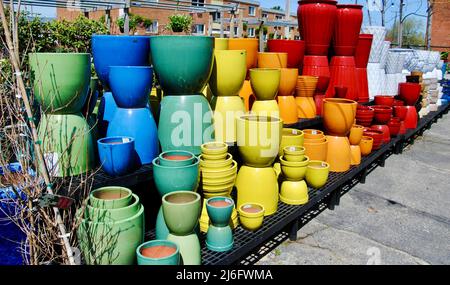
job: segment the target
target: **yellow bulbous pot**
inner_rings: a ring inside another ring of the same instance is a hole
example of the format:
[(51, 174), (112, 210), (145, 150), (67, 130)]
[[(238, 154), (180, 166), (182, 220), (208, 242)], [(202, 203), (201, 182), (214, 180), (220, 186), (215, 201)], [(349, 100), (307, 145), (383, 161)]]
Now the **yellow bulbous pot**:
[(256, 167), (266, 167), (271, 166), (278, 154), (281, 137), (283, 122), (279, 118), (259, 116), (250, 114), (239, 117), (236, 121), (237, 139), (237, 143), (239, 151), (245, 165)]
[(250, 69), (250, 81), (253, 93), (257, 100), (274, 100), (278, 92), (278, 88), (280, 83), (281, 74), (280, 69), (266, 68), (257, 68), (253, 69)]
[(326, 183), (328, 179), (330, 165), (324, 161), (312, 160), (311, 160), (308, 165), (307, 167), (306, 176), (305, 178), (308, 185), (314, 188), (319, 188), (323, 187)]
[(281, 185), (280, 195), (280, 199), (283, 203), (291, 205), (302, 205), (307, 203), (309, 199), (307, 183), (303, 180), (299, 181), (283, 181)]
[(298, 73), (298, 69), (296, 68), (280, 68), (281, 76), (279, 87), (278, 96), (288, 96), (292, 95), (295, 90), (297, 82)]
[(236, 142), (236, 118), (245, 114), (245, 109), (244, 102), (242, 98), (238, 96), (220, 96), (218, 97), (214, 97), (212, 101), (212, 105), (214, 110), (214, 115), (215, 139), (217, 142), (221, 142), (232, 143)]
[(278, 104), (276, 100), (260, 100), (254, 102), (251, 111), (251, 113), (256, 115), (263, 116), (269, 116), (273, 117), (280, 118), (280, 112)]
[(209, 81), (209, 86), (212, 92), (216, 96), (233, 96), (238, 95), (243, 85), (246, 75), (246, 50), (215, 50), (214, 57), (214, 62), (212, 72)]
[(304, 135), (303, 131), (293, 128), (283, 128), (282, 131), (282, 135), (279, 152), (278, 155), (281, 156), (285, 153), (283, 153), (283, 148), (287, 146), (303, 146), (304, 140)]
[(257, 56), (258, 66), (260, 68), (287, 68), (287, 63), (288, 55), (287, 53), (265, 52), (259, 52)]
[(222, 50), (228, 50), (228, 45), (229, 39), (227, 38), (215, 38), (215, 51)]
[(278, 184), (276, 172), (272, 167), (266, 167), (256, 168), (243, 165), (239, 170), (236, 181), (237, 197), (237, 206), (238, 208), (244, 204), (251, 203), (259, 203), (264, 207), (265, 211), (264, 215), (266, 216), (274, 214), (276, 212), (278, 204)]
[(244, 229), (251, 231), (255, 231), (261, 227), (263, 223), (265, 210), (263, 206), (263, 205), (255, 203), (247, 203), (249, 204), (244, 204), (239, 207), (238, 206), (239, 215), (239, 219), (241, 224)]

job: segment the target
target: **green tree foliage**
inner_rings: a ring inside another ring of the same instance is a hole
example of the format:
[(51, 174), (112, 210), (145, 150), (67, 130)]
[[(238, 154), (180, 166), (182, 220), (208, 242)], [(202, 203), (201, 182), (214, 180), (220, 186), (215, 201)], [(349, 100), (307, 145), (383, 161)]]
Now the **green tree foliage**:
[[(423, 22), (418, 19), (414, 18), (408, 18), (403, 22), (402, 29), (402, 45), (406, 47), (409, 46), (416, 46), (425, 45), (425, 36), (423, 32), (419, 32), (422, 30)], [(393, 26), (388, 32), (387, 36), (393, 43), (397, 42), (398, 36), (398, 21)]]
[[(129, 29), (131, 33), (134, 33), (139, 26), (142, 27), (148, 28), (151, 24), (152, 26), (152, 20), (147, 18), (145, 18), (139, 15), (131, 14), (130, 12), (129, 17)], [(123, 34), (124, 30), (124, 25), (125, 21), (124, 16), (123, 17), (119, 17), (116, 21), (116, 23), (119, 27), (120, 30)]]
[(170, 16), (169, 17), (169, 23), (166, 27), (166, 29), (170, 30), (173, 32), (183, 32), (187, 33), (190, 32), (191, 27), (193, 20), (192, 16), (180, 14), (175, 14)]

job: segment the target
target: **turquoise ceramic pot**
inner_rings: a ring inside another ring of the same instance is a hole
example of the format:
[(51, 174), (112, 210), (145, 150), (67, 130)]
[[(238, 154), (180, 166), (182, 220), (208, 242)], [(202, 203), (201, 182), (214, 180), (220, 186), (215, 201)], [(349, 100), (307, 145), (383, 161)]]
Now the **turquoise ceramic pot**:
[(95, 208), (88, 204), (86, 208), (85, 218), (90, 220), (99, 222), (104, 221), (112, 221), (117, 222), (121, 220), (126, 219), (136, 214), (140, 207), (140, 199), (136, 194), (132, 194), (132, 199), (129, 206), (121, 207), (123, 208), (107, 209)]
[[(137, 259), (138, 265), (180, 265), (180, 253), (177, 244), (173, 242), (165, 240), (153, 240), (144, 243), (139, 246), (136, 250)], [(158, 257), (152, 257), (144, 256), (142, 253), (143, 250), (156, 246), (160, 246), (169, 247), (175, 249), (175, 252), (172, 254), (167, 256), (156, 258)]]
[(178, 150), (182, 150), (191, 152), (197, 155), (201, 154), (201, 145), (204, 143), (214, 141), (214, 133), (213, 114), (207, 99), (202, 95), (182, 95), (178, 96), (166, 96), (162, 99), (160, 109), (160, 115), (158, 129), (158, 137), (163, 151)]
[(91, 206), (101, 209), (117, 209), (129, 206), (132, 198), (132, 194), (133, 194), (131, 190), (127, 188), (118, 186), (107, 186), (105, 187), (97, 188), (90, 193), (89, 200)]
[(201, 211), (201, 198), (198, 193), (189, 191), (176, 191), (162, 196), (162, 204), (164, 219), (170, 233), (181, 236), (193, 233), (195, 227), (198, 223)]
[(206, 239), (206, 244), (207, 248), (213, 251), (220, 252), (228, 251), (232, 249), (234, 243), (232, 229), (228, 226), (222, 227), (218, 227), (213, 225), (209, 225), (207, 234)]
[[(214, 197), (207, 200), (206, 205), (207, 212), (212, 224), (218, 227), (223, 227), (228, 226), (231, 215), (234, 208), (234, 202), (232, 199), (225, 197)], [(221, 206), (215, 206), (214, 203), (218, 203), (225, 203)], [(224, 206), (226, 202), (229, 205)]]
[(193, 233), (189, 235), (183, 236), (179, 236), (171, 234), (168, 235), (167, 240), (171, 241), (176, 243), (179, 248), (182, 259), (182, 265), (201, 265), (201, 249), (199, 240), (197, 235)]
[(180, 151), (176, 150), (174, 151), (170, 151), (164, 152), (159, 155), (159, 162), (161, 166), (174, 167), (187, 166), (192, 164), (195, 162), (195, 158), (194, 154), (191, 153), (186, 151)]
[(161, 240), (166, 240), (169, 233), (169, 229), (168, 229), (166, 224), (165, 223), (163, 211), (161, 206), (158, 212), (156, 222), (155, 229), (155, 233), (156, 239)]
[(200, 94), (208, 81), (212, 70), (213, 63), (214, 41), (214, 37), (200, 36), (153, 36), (150, 40), (150, 48), (151, 58), (158, 80), (161, 85), (165, 95), (173, 95)]

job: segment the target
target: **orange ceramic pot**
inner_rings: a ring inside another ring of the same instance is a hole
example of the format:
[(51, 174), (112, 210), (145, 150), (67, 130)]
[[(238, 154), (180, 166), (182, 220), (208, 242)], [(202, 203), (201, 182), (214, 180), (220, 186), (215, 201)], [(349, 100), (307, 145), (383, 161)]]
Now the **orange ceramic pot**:
[(251, 89), (251, 84), (249, 80), (245, 80), (242, 88), (240, 91), (239, 96), (244, 99), (244, 104), (246, 111), (252, 110), (251, 109), (251, 107), (256, 98), (253, 94), (252, 87)]
[(281, 68), (281, 74), (279, 87), (278, 96), (288, 96), (292, 95), (295, 90), (296, 84), (297, 86), (298, 69), (296, 68)]
[(259, 52), (257, 55), (257, 64), (259, 68), (287, 68), (287, 53), (264, 52), (263, 52)]
[(347, 136), (351, 128), (354, 124), (357, 106), (357, 102), (352, 100), (340, 98), (325, 98), (323, 101), (323, 110), (322, 114), (323, 118), (323, 123), (326, 130), (329, 135), (338, 136)]
[(298, 118), (308, 119), (315, 118), (316, 114), (316, 108), (315, 104), (314, 99), (313, 97), (296, 97), (295, 99), (297, 107), (298, 114)]
[(328, 145), (327, 152), (327, 157), (326, 161), (330, 166), (330, 171), (335, 172), (344, 172), (350, 169), (351, 163), (351, 153), (349, 139), (345, 136), (327, 136)]
[(297, 96), (308, 97), (313, 97), (314, 93), (315, 93), (316, 87), (318, 80), (319, 77), (315, 76), (308, 76), (304, 75), (302, 76), (298, 76), (297, 80), (296, 91)]
[(244, 38), (230, 38), (228, 41), (228, 49), (231, 50), (246, 50), (247, 54), (246, 61), (247, 66), (247, 70), (248, 70), (257, 66), (257, 55), (259, 46), (259, 42), (258, 39)]
[(351, 145), (359, 145), (360, 142), (363, 135), (364, 127), (365, 126), (357, 125), (353, 125), (350, 131), (349, 137), (349, 141)]
[(293, 124), (297, 122), (298, 120), (298, 114), (296, 102), (294, 97), (292, 96), (278, 96), (277, 99), (281, 118), (285, 124)]
[(323, 131), (314, 129), (304, 129), (303, 131), (305, 140), (306, 139), (321, 139), (325, 136), (324, 135)]
[(314, 139), (306, 139), (304, 140), (310, 143), (315, 143), (324, 142), (326, 139), (325, 134), (322, 138)]
[(312, 160), (315, 160), (326, 161), (328, 148), (328, 141), (325, 136), (325, 141), (319, 142), (309, 142), (309, 141), (305, 139), (303, 145), (305, 149), (305, 155), (309, 157), (311, 161)]
[(359, 165), (361, 162), (361, 153), (360, 146), (358, 145), (352, 145), (350, 146), (351, 158), (351, 165)]
[(359, 145), (360, 147), (361, 154), (362, 156), (366, 156), (370, 154), (372, 150), (373, 142), (373, 138), (368, 136), (363, 136), (361, 140)]

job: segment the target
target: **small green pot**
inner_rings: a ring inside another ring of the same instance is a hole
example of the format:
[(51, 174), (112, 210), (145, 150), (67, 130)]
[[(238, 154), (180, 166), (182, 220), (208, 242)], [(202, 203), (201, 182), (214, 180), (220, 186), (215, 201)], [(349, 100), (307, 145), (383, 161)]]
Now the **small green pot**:
[(168, 235), (167, 240), (171, 241), (177, 244), (179, 248), (182, 260), (182, 265), (201, 265), (201, 250), (200, 243), (198, 237), (194, 232), (192, 234), (181, 236), (170, 234)]
[(133, 194), (131, 190), (127, 188), (118, 186), (108, 186), (100, 188), (93, 190), (90, 194), (89, 199), (91, 206), (96, 208), (103, 209), (116, 209), (123, 208), (129, 206)]
[(90, 205), (87, 205), (86, 210), (86, 214), (85, 218), (89, 219), (91, 221), (99, 221), (97, 222), (106, 221), (114, 221), (116, 222), (121, 220), (126, 219), (136, 214), (140, 207), (140, 199), (136, 194), (132, 194), (131, 202), (129, 206), (119, 208), (107, 209), (96, 208)]
[[(180, 265), (180, 254), (179, 249), (176, 243), (166, 240), (153, 240), (144, 243), (139, 246), (136, 250), (137, 259), (138, 265)], [(141, 253), (143, 249), (149, 248), (156, 246), (164, 246), (174, 248), (175, 252), (171, 255), (158, 258), (154, 258), (145, 256)]]
[(201, 212), (201, 198), (198, 193), (189, 191), (176, 191), (162, 196), (162, 204), (164, 219), (170, 233), (180, 236), (188, 235), (193, 233), (194, 229), (198, 222)]
[[(234, 201), (231, 199), (227, 197), (215, 197), (208, 199), (206, 202), (206, 206), (208, 215), (213, 225), (220, 227), (223, 227), (228, 226), (231, 215), (234, 208)], [(224, 202), (229, 204), (226, 206), (214, 206), (213, 203), (216, 202)]]

